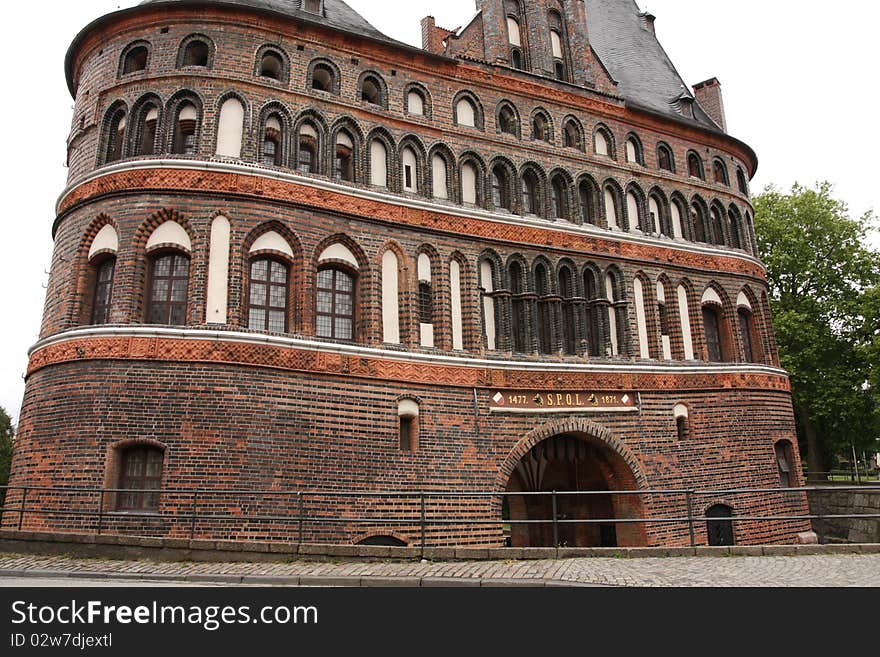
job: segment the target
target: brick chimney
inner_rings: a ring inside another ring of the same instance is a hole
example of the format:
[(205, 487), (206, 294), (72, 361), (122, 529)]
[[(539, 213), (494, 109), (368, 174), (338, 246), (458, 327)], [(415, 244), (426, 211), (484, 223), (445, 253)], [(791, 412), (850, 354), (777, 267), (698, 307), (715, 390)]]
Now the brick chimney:
[(422, 48), (425, 50), (434, 54), (444, 54), (445, 51), (444, 40), (456, 32), (448, 30), (436, 26), (436, 22), (434, 16), (427, 16), (421, 20), (422, 38)]
[(727, 131), (726, 118), (725, 114), (721, 84), (717, 78), (712, 78), (708, 80), (694, 85), (693, 90), (697, 100), (710, 117), (722, 130)]

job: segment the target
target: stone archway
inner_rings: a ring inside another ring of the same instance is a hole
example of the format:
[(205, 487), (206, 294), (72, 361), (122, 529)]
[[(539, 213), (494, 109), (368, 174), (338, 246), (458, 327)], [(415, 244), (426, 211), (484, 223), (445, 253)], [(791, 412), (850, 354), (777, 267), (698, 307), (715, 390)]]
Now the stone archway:
[[(644, 500), (639, 495), (612, 495), (616, 491), (632, 491), (646, 488), (644, 479), (634, 455), (606, 429), (586, 420), (575, 419), (551, 423), (532, 432), (513, 450), (501, 475), (503, 489), (507, 494), (503, 512), (510, 525), (511, 544), (515, 547), (551, 547), (557, 544), (569, 547), (631, 547), (647, 545), (644, 523), (621, 523), (614, 520), (645, 518)], [(556, 495), (556, 517), (560, 520), (595, 520), (600, 522), (590, 523), (553, 523), (553, 495), (518, 495), (514, 493), (550, 493), (554, 491), (574, 494)]]

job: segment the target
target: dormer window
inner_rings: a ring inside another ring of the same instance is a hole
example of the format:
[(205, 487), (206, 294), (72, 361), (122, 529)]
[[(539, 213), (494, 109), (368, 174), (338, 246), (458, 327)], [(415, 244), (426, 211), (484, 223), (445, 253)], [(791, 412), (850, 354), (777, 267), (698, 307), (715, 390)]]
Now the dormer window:
[(334, 92), (334, 72), (330, 67), (324, 64), (319, 64), (314, 67), (312, 78), (312, 88), (320, 91), (329, 92)]
[(271, 51), (266, 51), (262, 57), (260, 63), (259, 76), (280, 81), (282, 78), (284, 67), (284, 63), (282, 57), (277, 52)]
[(688, 154), (688, 172), (689, 176), (703, 180), (705, 178), (702, 159), (693, 151)]
[(303, 11), (308, 12), (314, 14), (322, 14), (322, 0), (303, 0), (302, 7)]
[(149, 51), (148, 46), (144, 43), (130, 46), (123, 55), (122, 74), (126, 75), (137, 72), (146, 70), (149, 56)]

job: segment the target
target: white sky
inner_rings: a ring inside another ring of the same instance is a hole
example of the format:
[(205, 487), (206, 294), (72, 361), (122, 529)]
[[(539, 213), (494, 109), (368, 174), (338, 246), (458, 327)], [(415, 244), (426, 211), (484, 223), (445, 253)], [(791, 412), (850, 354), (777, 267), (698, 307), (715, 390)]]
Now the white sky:
[[(854, 215), (880, 206), (880, 188), (874, 159), (879, 150), (876, 26), (880, 24), (880, 3), (861, 0), (840, 0), (832, 5), (808, 0), (741, 0), (725, 3), (696, 0), (642, 0), (642, 8), (656, 14), (658, 36), (688, 85), (716, 76), (723, 82), (729, 132), (754, 147), (762, 163), (752, 188), (757, 192), (771, 182), (786, 190), (795, 180), (807, 185), (825, 178), (835, 184), (838, 197), (848, 202)], [(136, 4), (136, 0), (46, 0), (4, 5), (5, 26), (0, 41), (0, 77), (6, 90), (0, 112), (6, 154), (2, 161), (5, 207), (0, 225), (0, 267), (2, 323), (0, 346), (0, 404), (17, 419), (23, 391), (28, 348), (35, 342), (39, 329), (52, 246), (50, 232), (56, 201), (66, 182), (65, 143), (70, 127), (72, 104), (63, 75), (64, 53), (77, 32), (95, 17)], [(451, 29), (468, 22), (474, 13), (474, 0), (409, 0), (404, 3), (373, 0), (347, 0), (350, 4), (387, 35), (420, 47), (420, 18), (434, 14), (438, 24)], [(873, 244), (880, 247), (880, 235), (874, 235)]]

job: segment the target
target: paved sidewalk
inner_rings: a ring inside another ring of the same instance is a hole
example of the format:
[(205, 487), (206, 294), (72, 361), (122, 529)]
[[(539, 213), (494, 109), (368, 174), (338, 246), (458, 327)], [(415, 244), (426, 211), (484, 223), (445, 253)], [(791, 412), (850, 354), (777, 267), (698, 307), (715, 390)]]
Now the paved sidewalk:
[(436, 563), (426, 562), (248, 563), (181, 563), (138, 561), (116, 561), (44, 556), (0, 555), (0, 586), (38, 585), (40, 581), (66, 581), (77, 586), (83, 579), (108, 585), (149, 581), (212, 585), (321, 586), (512, 586), (749, 587), (880, 586), (880, 554), (833, 554), (824, 555), (745, 557), (701, 557), (625, 559), (603, 558), (499, 562), (495, 561)]

